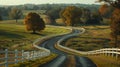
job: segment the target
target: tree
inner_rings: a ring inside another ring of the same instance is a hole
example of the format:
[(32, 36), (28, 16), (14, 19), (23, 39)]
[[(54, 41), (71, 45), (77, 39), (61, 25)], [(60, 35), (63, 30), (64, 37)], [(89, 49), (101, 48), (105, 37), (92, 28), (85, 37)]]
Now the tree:
[(89, 9), (85, 8), (83, 8), (83, 11), (82, 18), (85, 24), (93, 24), (91, 25), (96, 24), (100, 24), (103, 19), (102, 18), (102, 17), (98, 11), (91, 12)]
[(28, 31), (32, 31), (30, 30), (34, 31), (31, 33), (35, 34), (37, 30), (38, 31), (44, 30), (45, 26), (45, 24), (43, 20), (42, 21), (42, 17), (41, 19), (40, 16), (36, 13), (31, 13), (33, 12), (29, 13), (28, 14), (25, 18), (24, 21), (25, 26), (26, 24), (26, 28)]
[(0, 21), (2, 21), (2, 16), (0, 14)]
[(102, 17), (98, 11), (96, 12), (91, 13), (90, 19), (85, 23), (87, 24), (100, 24), (103, 19), (102, 18)]
[(107, 4), (112, 6), (112, 8), (113, 6), (115, 10), (113, 12), (111, 18), (111, 27), (110, 25), (111, 29), (111, 33), (112, 41), (114, 41), (114, 47), (118, 47), (119, 46), (118, 43), (118, 36), (120, 36), (120, 0), (99, 0), (99, 2), (103, 1), (103, 2), (107, 3)]
[(9, 14), (10, 18), (15, 19), (16, 21), (17, 24), (17, 20), (20, 19), (21, 18), (23, 14), (21, 10), (17, 8), (13, 8)]
[(120, 0), (98, 0), (98, 2), (103, 2), (112, 6), (115, 8), (120, 9)]
[(81, 22), (80, 19), (80, 18), (82, 14), (82, 10), (80, 8), (73, 6), (69, 6), (67, 7), (60, 12), (61, 16), (65, 21), (65, 24), (69, 26), (74, 26), (79, 23)]
[(53, 24), (55, 23), (55, 19), (59, 18), (59, 13), (61, 10), (61, 8), (54, 8), (52, 9), (47, 11), (46, 13), (50, 18), (52, 20)]
[(120, 9), (115, 9), (117, 10), (114, 10), (111, 20), (111, 27), (110, 25), (111, 29), (111, 32), (112, 30), (111, 35), (113, 39), (112, 39), (114, 43), (115, 48), (116, 47), (120, 46), (118, 44), (118, 36), (120, 36)]
[(113, 9), (110, 5), (106, 4), (103, 4), (99, 9), (99, 11), (102, 17), (106, 18), (110, 18), (110, 16), (111, 16), (114, 9), (114, 7)]
[(82, 18), (84, 21), (84, 23), (88, 23), (91, 18), (91, 11), (89, 9), (85, 8), (83, 8), (83, 11)]

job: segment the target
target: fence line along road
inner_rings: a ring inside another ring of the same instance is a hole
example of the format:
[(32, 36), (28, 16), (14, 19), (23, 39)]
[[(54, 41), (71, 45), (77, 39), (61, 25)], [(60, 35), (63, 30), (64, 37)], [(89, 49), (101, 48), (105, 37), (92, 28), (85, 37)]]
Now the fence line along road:
[(16, 50), (14, 51), (10, 51), (7, 49), (4, 51), (0, 51), (0, 66), (8, 67), (9, 64), (15, 64), (19, 62), (22, 62), (27, 60), (31, 60), (44, 57), (47, 56), (51, 55), (50, 54), (44, 51), (28, 51), (24, 52), (24, 50), (20, 51)]
[[(20, 51), (16, 50), (12, 51), (10, 51), (7, 49), (3, 51), (0, 51), (0, 66), (3, 66), (8, 67), (9, 64), (15, 64), (19, 62), (22, 62), (27, 60), (31, 60), (44, 57), (47, 56), (49, 56), (51, 52), (49, 52), (51, 51), (47, 49), (39, 46), (38, 45), (46, 40), (56, 36), (57, 36), (59, 35), (50, 35), (52, 36), (48, 36), (41, 38), (38, 39), (33, 42), (33, 47), (37, 48), (43, 51), (23, 51), (25, 50)], [(59, 26), (59, 28), (63, 28), (71, 30), (70, 28), (67, 28)], [(60, 35), (64, 35), (63, 34), (59, 34), (60, 37)], [(58, 27), (56, 26), (51, 26), (54, 27)], [(69, 33), (64, 33), (64, 34), (68, 34)], [(10, 56), (11, 55), (13, 56)]]
[(85, 51), (87, 52), (83, 51), (81, 51), (75, 50), (64, 46), (63, 47), (61, 43), (67, 39), (71, 37), (79, 35), (84, 33), (85, 31), (85, 29), (83, 28), (75, 28), (74, 26), (73, 31), (76, 32), (70, 35), (66, 36), (58, 41), (56, 45), (56, 49), (57, 48), (60, 50), (70, 53), (78, 54), (87, 55), (100, 55), (111, 56), (116, 58), (120, 57), (120, 48), (105, 48), (97, 50), (91, 51)]

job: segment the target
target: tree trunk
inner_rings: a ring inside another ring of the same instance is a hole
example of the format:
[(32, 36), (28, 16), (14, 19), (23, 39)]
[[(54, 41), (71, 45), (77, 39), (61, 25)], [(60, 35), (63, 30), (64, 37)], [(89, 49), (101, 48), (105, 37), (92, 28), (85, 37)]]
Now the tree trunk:
[(33, 28), (33, 34), (37, 33), (36, 32)]
[(116, 34), (115, 39), (115, 48), (118, 47), (117, 45), (117, 41), (118, 39)]
[(16, 18), (16, 22), (17, 24), (17, 20)]

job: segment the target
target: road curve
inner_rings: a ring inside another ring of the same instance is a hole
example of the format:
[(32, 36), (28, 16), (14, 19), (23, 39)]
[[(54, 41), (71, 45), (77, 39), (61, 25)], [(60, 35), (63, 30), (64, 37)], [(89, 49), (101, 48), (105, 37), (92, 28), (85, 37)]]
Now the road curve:
[[(71, 56), (74, 56), (75, 60), (74, 63), (75, 61), (75, 65), (71, 66), (73, 65), (69, 64), (70, 61), (68, 60), (71, 59), (67, 57), (70, 55), (62, 51), (56, 49), (54, 46), (58, 40), (65, 36), (67, 36), (66, 35), (60, 36), (59, 36), (51, 38), (52, 39), (47, 40), (38, 46), (43, 47), (48, 49), (52, 52), (58, 54), (58, 57), (48, 63), (47, 63), (43, 65), (38, 67), (97, 67), (91, 60), (85, 57), (75, 56), (73, 55)], [(68, 34), (67, 35), (69, 35), (75, 33), (79, 33), (79, 31), (78, 30), (74, 30), (72, 33)]]

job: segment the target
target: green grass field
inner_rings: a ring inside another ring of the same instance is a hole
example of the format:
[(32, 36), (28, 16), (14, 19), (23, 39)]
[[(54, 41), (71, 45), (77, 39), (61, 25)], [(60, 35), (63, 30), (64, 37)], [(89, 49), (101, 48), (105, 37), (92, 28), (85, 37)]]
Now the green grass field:
[(0, 23), (0, 49), (7, 49), (5, 48), (11, 49), (12, 47), (13, 50), (17, 48), (18, 49), (27, 49), (25, 50), (31, 49), (32, 46), (31, 45), (34, 40), (38, 38), (50, 35), (63, 34), (61, 33), (69, 32), (69, 30), (64, 29), (60, 28), (48, 27), (44, 28), (46, 29), (40, 32), (38, 33), (40, 34), (32, 34), (29, 32), (25, 30), (25, 25), (22, 25), (18, 23), (15, 23), (11, 21), (1, 21), (4, 23)]
[(116, 59), (111, 57), (101, 56), (88, 56), (96, 65), (97, 63), (97, 67), (120, 67), (120, 60), (118, 59)]
[(84, 26), (82, 27), (86, 29), (86, 32), (85, 33), (80, 35), (81, 36), (70, 38), (72, 39), (67, 40), (67, 43), (66, 41), (65, 46), (75, 49), (85, 51), (94, 50), (102, 48), (111, 47), (109, 43), (110, 43), (110, 31), (109, 26)]
[[(84, 26), (82, 27), (86, 29), (86, 32), (85, 33), (80, 35), (81, 36), (71, 38), (70, 40), (69, 38), (65, 44), (65, 46), (70, 47), (70, 48), (82, 51), (87, 51), (99, 49), (108, 47), (112, 47), (110, 44), (110, 31), (111, 33), (109, 26)], [(103, 56), (86, 56), (89, 58), (98, 66), (96, 67), (119, 67), (120, 65), (120, 60), (118, 59), (117, 61), (115, 58)]]
[(50, 62), (52, 60), (58, 56), (55, 54), (51, 54), (50, 56), (44, 57), (39, 59), (27, 61), (25, 62), (12, 65), (8, 66), (11, 67), (34, 67), (32, 66), (37, 67), (38, 67), (43, 64)]

